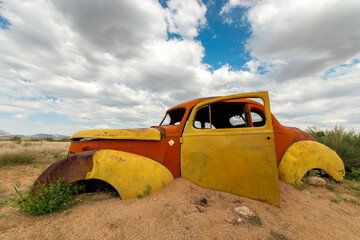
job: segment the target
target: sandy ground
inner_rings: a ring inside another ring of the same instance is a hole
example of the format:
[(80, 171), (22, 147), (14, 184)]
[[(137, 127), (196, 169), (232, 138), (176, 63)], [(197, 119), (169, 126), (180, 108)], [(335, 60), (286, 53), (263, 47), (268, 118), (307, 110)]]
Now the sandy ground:
[[(278, 239), (282, 240), (291, 239), (360, 239), (360, 206), (349, 202), (335, 202), (330, 200), (336, 196), (336, 191), (331, 191), (326, 187), (311, 186), (301, 191), (289, 185), (280, 182), (281, 208), (275, 207), (261, 202), (221, 192), (201, 188), (184, 179), (177, 179), (163, 190), (142, 199), (122, 200), (108, 193), (81, 194), (76, 197), (84, 200), (70, 209), (50, 215), (36, 217), (18, 213), (8, 204), (0, 209), (0, 239)], [(10, 189), (14, 179), (19, 179), (25, 185), (30, 185), (41, 171), (39, 167), (27, 166), (9, 167), (0, 169), (1, 178), (0, 183), (3, 188)], [(255, 213), (257, 217), (247, 218), (241, 217), (234, 209), (241, 206), (246, 206)], [(341, 184), (331, 183), (337, 188), (344, 188)], [(10, 194), (11, 190), (7, 190), (3, 194)], [(243, 221), (239, 222), (240, 217)]]

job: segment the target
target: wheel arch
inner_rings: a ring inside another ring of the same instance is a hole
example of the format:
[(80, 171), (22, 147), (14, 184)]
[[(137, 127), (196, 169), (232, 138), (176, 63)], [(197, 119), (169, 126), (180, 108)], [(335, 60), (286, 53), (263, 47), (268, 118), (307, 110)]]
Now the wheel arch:
[(313, 169), (320, 169), (326, 171), (329, 176), (336, 181), (339, 182), (343, 181), (345, 174), (345, 170), (343, 162), (339, 156), (333, 150), (326, 146), (320, 143), (313, 141), (304, 140), (296, 142), (289, 147), (286, 151), (281, 160), (278, 167), (279, 177), (280, 180), (286, 183), (295, 185), (300, 183), (304, 175), (309, 171)]
[(64, 179), (64, 185), (83, 180), (96, 179), (101, 180), (113, 186), (122, 198), (133, 198), (153, 193), (160, 190), (165, 187), (173, 181), (173, 175), (166, 167), (151, 159), (139, 155), (121, 151), (111, 150), (102, 150), (98, 151), (94, 151), (77, 154), (59, 161), (50, 166), (35, 182), (34, 188), (42, 184), (46, 184), (59, 179)]

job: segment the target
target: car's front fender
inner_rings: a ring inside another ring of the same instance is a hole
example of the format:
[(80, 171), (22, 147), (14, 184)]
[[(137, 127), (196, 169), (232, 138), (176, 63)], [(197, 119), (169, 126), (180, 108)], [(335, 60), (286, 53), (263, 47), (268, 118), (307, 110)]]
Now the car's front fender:
[(64, 159), (50, 166), (38, 179), (35, 184), (35, 187), (40, 184), (47, 183), (59, 179), (64, 179), (64, 183), (67, 184), (81, 180), (95, 179), (99, 179), (108, 183), (114, 187), (122, 198), (135, 198), (145, 192), (149, 193), (153, 193), (165, 187), (173, 181), (173, 176), (169, 170), (159, 163), (151, 159), (138, 155), (121, 151), (109, 150), (101, 150), (97, 151), (85, 152), (80, 154), (76, 154), (70, 157)]

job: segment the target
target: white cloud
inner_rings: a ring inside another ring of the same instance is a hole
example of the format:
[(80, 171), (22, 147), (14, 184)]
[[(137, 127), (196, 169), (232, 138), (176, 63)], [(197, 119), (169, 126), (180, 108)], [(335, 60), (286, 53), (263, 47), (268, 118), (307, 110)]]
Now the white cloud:
[(29, 117), (25, 114), (17, 114), (12, 117), (15, 119), (24, 120), (28, 118)]
[(252, 0), (229, 0), (221, 9), (220, 14), (223, 15), (227, 14), (227, 13), (231, 12), (231, 10), (237, 7), (248, 7), (253, 6), (256, 2)]
[[(337, 124), (352, 128), (360, 129), (360, 115), (359, 110), (360, 83), (359, 79), (360, 73), (360, 29), (357, 24), (360, 20), (360, 2), (355, 0), (343, 1), (332, 0), (328, 1), (295, 0), (279, 1), (266, 0), (260, 1), (234, 1), (230, 0), (222, 9), (220, 13), (224, 19), (247, 21), (251, 29), (251, 36), (247, 41), (246, 47), (252, 58), (245, 66), (248, 71), (256, 75), (256, 77), (266, 79), (262, 85), (248, 86), (247, 90), (257, 90), (262, 88), (270, 91), (273, 111), (282, 123), (305, 128), (311, 125), (322, 127), (331, 127)], [(244, 16), (239, 16), (235, 13), (239, 7), (244, 11)], [(244, 75), (241, 73), (236, 74), (240, 77)]]
[(206, 12), (207, 8), (200, 0), (170, 0), (166, 3), (168, 4), (166, 19), (169, 25), (169, 32), (181, 35), (182, 37), (190, 39), (197, 36), (200, 29), (204, 27), (207, 21), (205, 17)]
[[(0, 48), (0, 80), (2, 85), (0, 99), (1, 111), (15, 114), (25, 113), (28, 117), (35, 113), (53, 113), (65, 115), (72, 121), (90, 123), (94, 126), (105, 123), (118, 127), (138, 127), (158, 124), (163, 116), (165, 109), (178, 102), (199, 96), (199, 92), (211, 76), (207, 65), (203, 63), (204, 49), (200, 42), (193, 39), (206, 23), (205, 15), (206, 9), (205, 5), (198, 1), (170, 1), (165, 9), (156, 1), (114, 1), (110, 2), (88, 1), (77, 1), (73, 2), (37, 0), (30, 2), (13, 1), (3, 4), (0, 12), (11, 24), (8, 30), (0, 30), (0, 41), (4, 47)], [(185, 40), (167, 38), (169, 31), (181, 35)]]
[(360, 2), (355, 0), (343, 1), (333, 0), (313, 1), (309, 0), (299, 1), (259, 1), (247, 10), (246, 18), (251, 26), (252, 34), (246, 45), (250, 52), (251, 56), (259, 61), (263, 62), (272, 73), (271, 76), (278, 81), (300, 78), (308, 76), (314, 76), (321, 77), (324, 72), (332, 67), (343, 63), (349, 59), (359, 57), (360, 47), (360, 29), (357, 23), (360, 22)]
[[(165, 9), (155, 0), (99, 2), (95, 0), (63, 1), (53, 1), (37, 0), (29, 2), (15, 0), (1, 4), (0, 12), (11, 24), (7, 30), (0, 29), (0, 110), (15, 117), (9, 120), (0, 119), (0, 127), (8, 132), (28, 134), (42, 132), (66, 134), (70, 135), (77, 130), (105, 126), (118, 128), (141, 127), (159, 124), (167, 107), (198, 97), (264, 90), (270, 90), (273, 111), (283, 123), (304, 127), (317, 123), (322, 127), (331, 127), (334, 121), (360, 129), (358, 99), (360, 89), (358, 78), (360, 74), (358, 59), (359, 55), (358, 1), (342, 1), (340, 5), (333, 1), (277, 1), (231, 1), (222, 8), (223, 16), (231, 18), (236, 6), (246, 7), (246, 19), (251, 26), (252, 34), (246, 45), (252, 57), (243, 70), (234, 70), (229, 64), (210, 72), (211, 67), (203, 62), (205, 50), (201, 42), (194, 39), (208, 23), (205, 17), (207, 7), (198, 0), (179, 1), (169, 0)], [(72, 123), (45, 124), (41, 122), (28, 120), (36, 113), (58, 114), (69, 118)], [(169, 34), (178, 34), (180, 38), (169, 38)]]

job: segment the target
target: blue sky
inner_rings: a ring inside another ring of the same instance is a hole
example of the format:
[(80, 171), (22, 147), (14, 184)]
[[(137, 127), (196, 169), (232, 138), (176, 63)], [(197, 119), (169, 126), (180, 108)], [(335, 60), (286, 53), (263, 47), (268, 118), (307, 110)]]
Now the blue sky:
[(70, 135), (79, 130), (94, 128), (122, 128), (145, 127), (158, 124), (163, 117), (166, 109), (181, 102), (200, 97), (255, 91), (269, 91), (272, 111), (282, 124), (305, 129), (311, 125), (324, 129), (339, 125), (360, 130), (360, 27), (360, 1), (320, 0), (261, 0), (257, 1), (239, 0), (204, 1), (196, 0), (167, 0), (112, 1), (80, 0), (76, 1), (40, 0), (25, 2), (18, 0), (0, 1), (0, 129), (13, 134), (52, 133)]
[(196, 38), (201, 42), (205, 49), (205, 55), (203, 59), (203, 62), (210, 64), (214, 70), (219, 68), (225, 64), (229, 64), (233, 69), (240, 70), (251, 58), (246, 50), (244, 46), (251, 33), (251, 30), (249, 24), (241, 19), (244, 15), (246, 9), (238, 7), (232, 10), (232, 15), (237, 21), (236, 25), (224, 23), (225, 19), (219, 14), (226, 1), (214, 1), (212, 4), (211, 1), (204, 1), (205, 4), (208, 4), (208, 8), (206, 13), (206, 17), (208, 25), (199, 31), (199, 36)]

